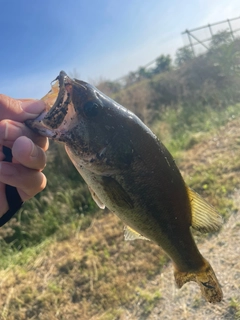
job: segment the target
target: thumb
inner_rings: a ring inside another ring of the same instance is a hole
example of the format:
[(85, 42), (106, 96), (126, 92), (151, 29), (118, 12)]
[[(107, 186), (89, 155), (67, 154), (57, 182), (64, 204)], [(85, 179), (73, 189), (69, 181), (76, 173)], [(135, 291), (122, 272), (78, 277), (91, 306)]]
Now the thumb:
[(14, 99), (10, 97), (0, 94), (0, 121), (4, 119), (9, 119), (20, 122), (23, 122), (28, 119), (32, 119), (36, 117), (45, 109), (45, 105), (43, 101), (39, 100), (24, 99), (20, 100)]

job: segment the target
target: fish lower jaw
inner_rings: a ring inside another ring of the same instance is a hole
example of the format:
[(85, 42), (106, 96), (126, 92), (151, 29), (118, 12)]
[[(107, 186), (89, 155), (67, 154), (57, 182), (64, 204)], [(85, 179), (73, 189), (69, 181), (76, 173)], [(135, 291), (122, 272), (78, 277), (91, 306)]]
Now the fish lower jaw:
[(28, 127), (35, 132), (45, 137), (52, 138), (50, 139), (60, 140), (61, 135), (62, 137), (63, 132), (58, 130), (55, 130), (46, 126), (41, 119), (35, 119), (33, 120), (29, 120), (25, 121), (25, 123), (27, 126)]

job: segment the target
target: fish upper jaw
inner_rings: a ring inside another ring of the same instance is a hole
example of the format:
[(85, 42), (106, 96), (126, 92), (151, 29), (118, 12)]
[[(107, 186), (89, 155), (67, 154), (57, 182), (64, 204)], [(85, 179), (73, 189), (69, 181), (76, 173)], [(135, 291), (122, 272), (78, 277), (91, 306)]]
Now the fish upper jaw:
[(77, 115), (71, 100), (72, 88), (72, 80), (67, 76), (65, 72), (61, 71), (58, 77), (54, 80), (55, 82), (52, 86), (52, 88), (47, 95), (46, 95), (41, 99), (45, 104), (46, 108), (38, 117), (32, 120), (27, 120), (25, 123), (28, 127), (38, 134), (57, 140), (62, 141), (67, 132), (77, 123)]

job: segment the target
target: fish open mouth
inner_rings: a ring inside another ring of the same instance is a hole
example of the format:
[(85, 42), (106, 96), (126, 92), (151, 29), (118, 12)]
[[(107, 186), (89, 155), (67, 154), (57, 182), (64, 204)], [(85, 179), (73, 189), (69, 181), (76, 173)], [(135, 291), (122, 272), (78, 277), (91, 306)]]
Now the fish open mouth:
[(75, 110), (73, 106), (71, 97), (72, 95), (72, 81), (63, 70), (59, 75), (52, 83), (52, 87), (48, 94), (44, 96), (41, 100), (46, 104), (46, 108), (37, 118), (32, 120), (28, 120), (25, 122), (28, 127), (34, 131), (44, 136), (51, 138), (57, 138), (69, 129), (70, 122), (72, 121), (75, 114)]

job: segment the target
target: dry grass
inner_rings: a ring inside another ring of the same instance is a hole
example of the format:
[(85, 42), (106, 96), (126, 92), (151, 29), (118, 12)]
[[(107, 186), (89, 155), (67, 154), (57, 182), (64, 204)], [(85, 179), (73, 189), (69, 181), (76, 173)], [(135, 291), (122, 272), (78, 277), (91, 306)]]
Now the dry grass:
[(237, 120), (231, 121), (221, 128), (216, 133), (200, 143), (195, 145), (189, 150), (183, 154), (182, 158), (179, 164), (182, 173), (186, 181), (191, 187), (202, 195), (217, 208), (218, 208), (223, 215), (228, 218), (231, 213), (237, 209), (232, 200), (232, 196), (237, 189), (240, 188), (240, 134), (239, 130), (240, 124), (240, 117)]
[(97, 314), (102, 314), (106, 309), (114, 320), (119, 307), (127, 306), (134, 298), (140, 289), (152, 278), (161, 271), (162, 266), (166, 262), (159, 247), (149, 242), (138, 242), (132, 243), (123, 241), (123, 227), (118, 218), (110, 213), (103, 218), (93, 220), (92, 225), (85, 231), (77, 234), (69, 240), (55, 243), (51, 245), (33, 261), (25, 267), (14, 267), (0, 272), (0, 293), (1, 297), (0, 304), (0, 310), (2, 310), (2, 319), (89, 319)]

